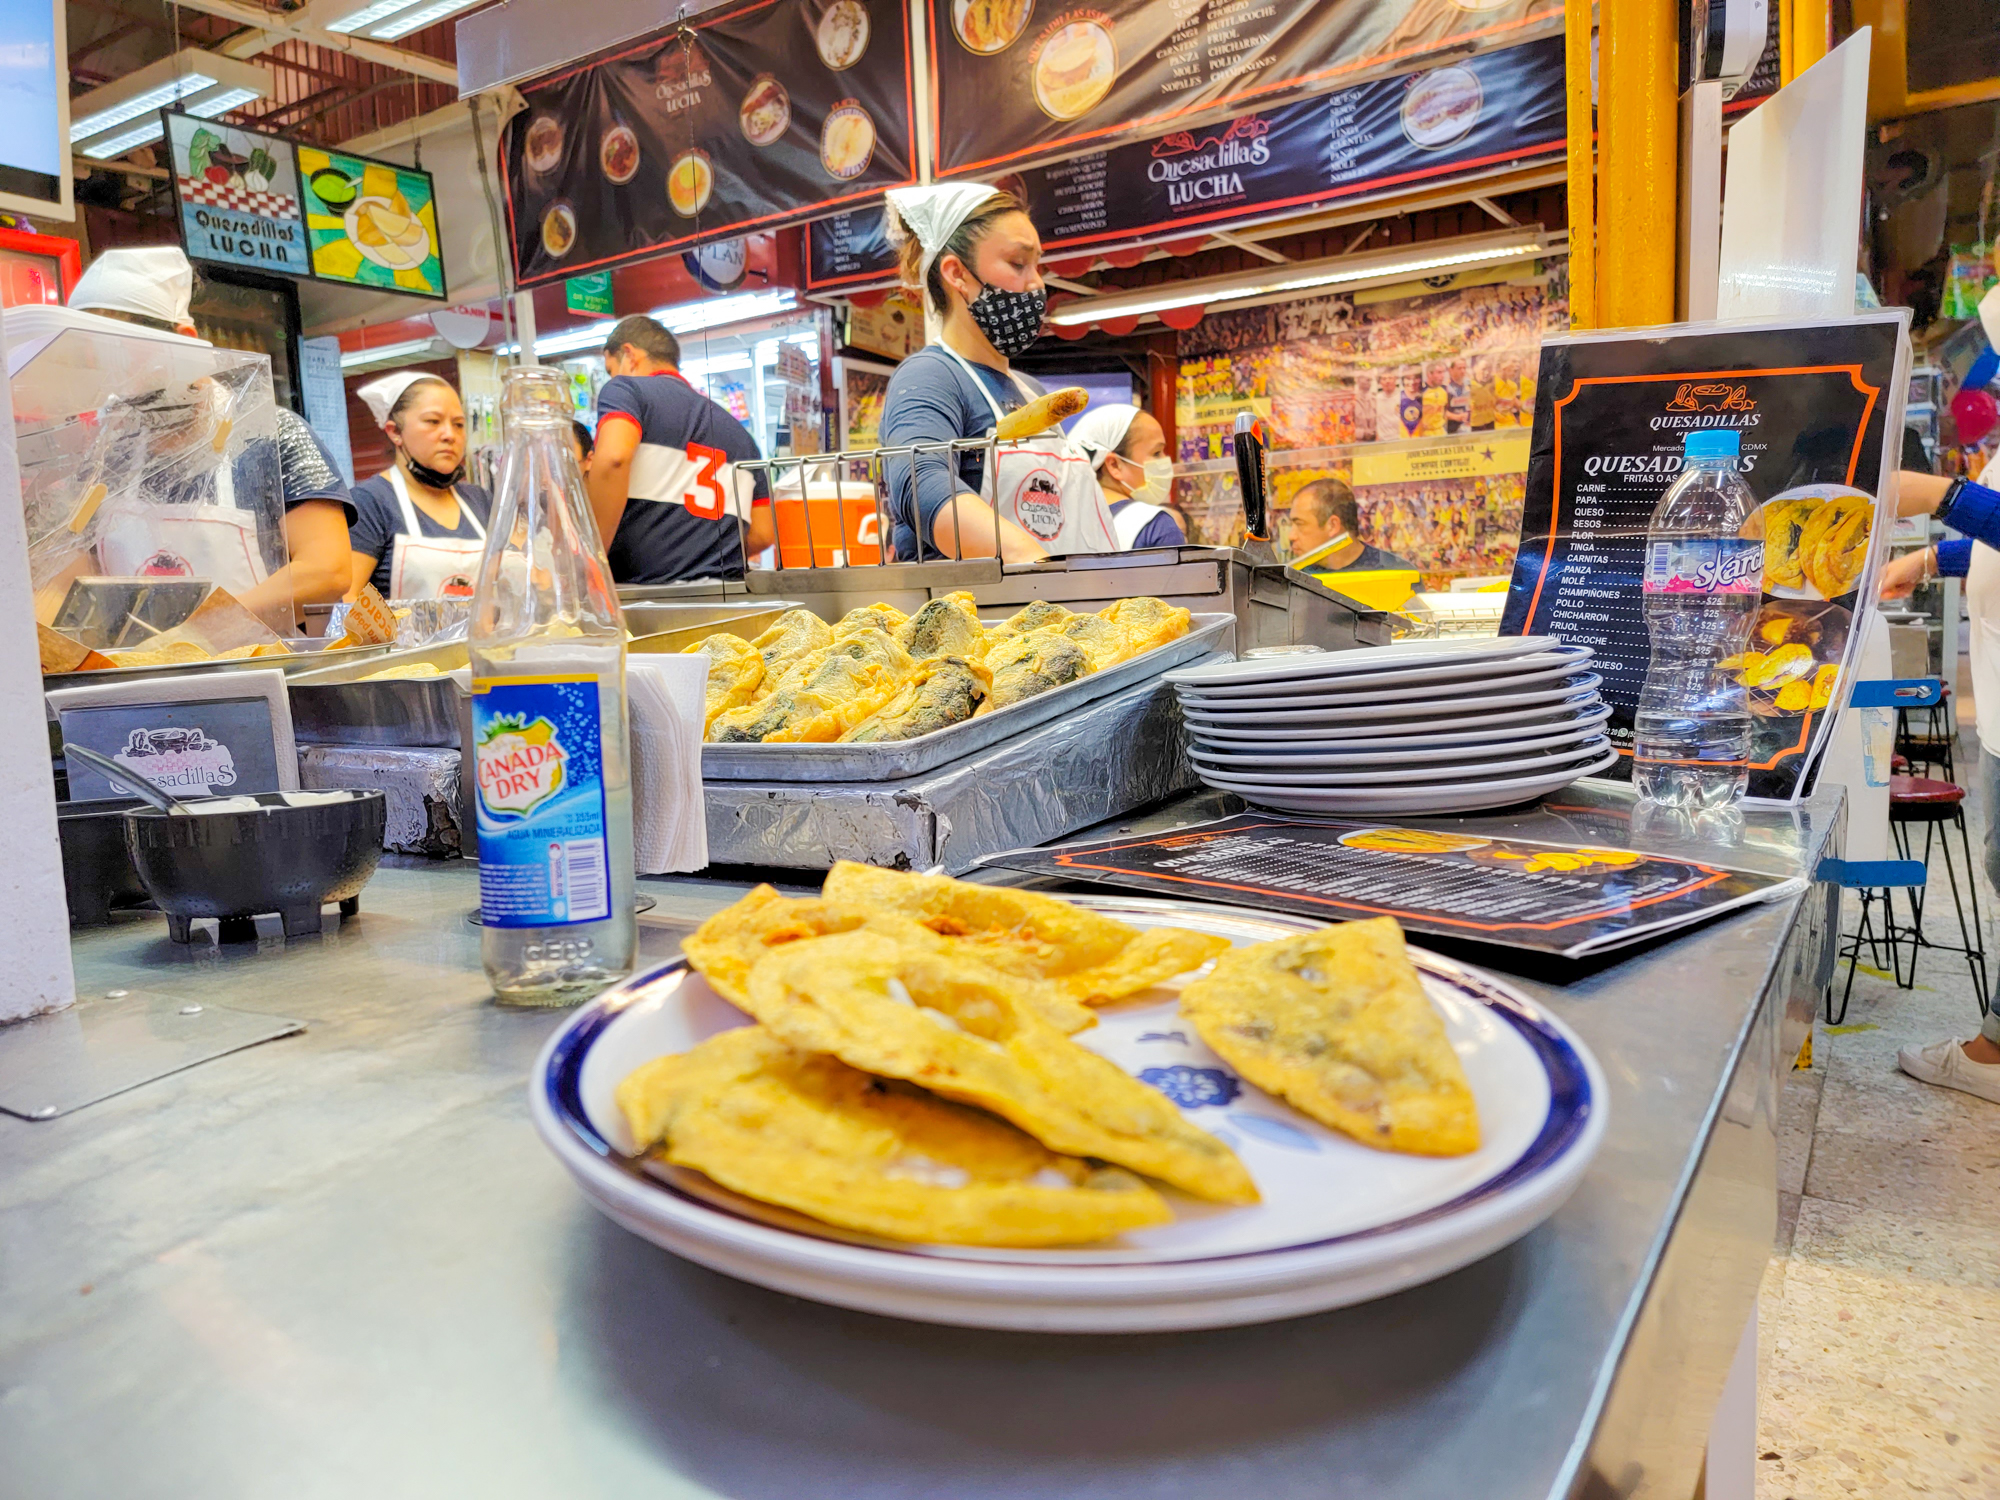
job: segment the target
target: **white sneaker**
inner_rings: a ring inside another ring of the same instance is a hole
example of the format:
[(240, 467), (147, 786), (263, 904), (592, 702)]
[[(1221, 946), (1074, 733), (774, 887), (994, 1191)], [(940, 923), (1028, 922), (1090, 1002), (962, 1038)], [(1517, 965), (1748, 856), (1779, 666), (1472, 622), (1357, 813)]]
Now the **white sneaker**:
[(2000, 1103), (2000, 1064), (1979, 1064), (1966, 1057), (1961, 1040), (1953, 1039), (1925, 1046), (1901, 1049), (1898, 1056), (1899, 1067), (1907, 1074), (1926, 1083), (1959, 1090), (1994, 1103)]

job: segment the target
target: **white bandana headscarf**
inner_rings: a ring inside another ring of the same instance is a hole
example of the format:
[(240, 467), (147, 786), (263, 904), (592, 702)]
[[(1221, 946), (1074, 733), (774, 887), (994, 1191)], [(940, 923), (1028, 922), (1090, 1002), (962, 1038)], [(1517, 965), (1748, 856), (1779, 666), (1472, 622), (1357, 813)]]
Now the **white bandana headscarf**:
[(909, 233), (918, 241), (924, 252), (919, 269), (919, 284), (927, 281), (929, 268), (952, 236), (983, 205), (996, 194), (996, 188), (984, 183), (954, 183), (890, 189), (886, 196)]
[(1079, 417), (1069, 431), (1069, 438), (1087, 452), (1094, 469), (1101, 468), (1105, 460), (1114, 453), (1125, 440), (1141, 409), (1132, 404), (1113, 404), (1091, 408)]
[(389, 413), (408, 387), (420, 380), (434, 377), (425, 372), (402, 370), (389, 373), (357, 389), (356, 393), (368, 408), (379, 426), (385, 425), (389, 418)]

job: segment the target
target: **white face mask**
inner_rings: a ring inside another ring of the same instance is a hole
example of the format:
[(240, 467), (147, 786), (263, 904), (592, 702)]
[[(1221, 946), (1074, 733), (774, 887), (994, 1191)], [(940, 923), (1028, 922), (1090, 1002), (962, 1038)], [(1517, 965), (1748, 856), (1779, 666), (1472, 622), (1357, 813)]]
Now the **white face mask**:
[[(1139, 467), (1143, 470), (1144, 480), (1130, 491), (1130, 498), (1146, 503), (1163, 506), (1169, 503), (1173, 473), (1173, 461), (1165, 455), (1159, 455), (1144, 461)], [(1135, 466), (1129, 460), (1121, 460), (1129, 467)]]

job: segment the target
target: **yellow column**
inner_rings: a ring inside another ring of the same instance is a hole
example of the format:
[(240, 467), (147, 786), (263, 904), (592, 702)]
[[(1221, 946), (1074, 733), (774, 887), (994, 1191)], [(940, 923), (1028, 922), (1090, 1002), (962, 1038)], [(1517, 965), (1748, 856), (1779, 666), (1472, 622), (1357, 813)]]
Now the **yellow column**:
[(1584, 329), (1598, 327), (1598, 287), (1595, 218), (1595, 146), (1591, 95), (1593, 0), (1565, 0), (1568, 205), (1570, 261), (1570, 315), (1573, 328)]
[[(1828, 53), (1830, 28), (1829, 0), (1786, 0), (1780, 17), (1781, 35), (1781, 80), (1787, 83), (1822, 59)], [(1789, 45), (1785, 45), (1784, 36), (1788, 23), (1792, 35)]]
[(1678, 146), (1676, 0), (1602, 0), (1599, 13), (1599, 146), (1598, 206), (1599, 324), (1606, 327), (1642, 326), (1674, 322), (1677, 230)]

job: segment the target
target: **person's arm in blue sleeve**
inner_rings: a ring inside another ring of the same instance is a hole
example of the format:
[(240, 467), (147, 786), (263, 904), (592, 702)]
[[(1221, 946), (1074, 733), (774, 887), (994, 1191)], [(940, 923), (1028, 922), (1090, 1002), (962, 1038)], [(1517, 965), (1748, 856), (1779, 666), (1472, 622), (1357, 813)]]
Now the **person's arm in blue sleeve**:
[[(917, 537), (914, 560), (935, 556), (966, 558), (999, 556), (1010, 563), (1045, 558), (1047, 549), (1018, 524), (997, 515), (990, 505), (959, 480), (956, 459), (946, 451), (885, 464), (892, 515), (900, 525), (912, 525)], [(891, 379), (881, 426), (881, 444), (944, 443), (973, 434), (963, 382), (956, 372), (934, 360), (915, 364), (916, 355)]]
[[(885, 447), (948, 442), (968, 435), (962, 391), (949, 371), (926, 367), (927, 361), (898, 372), (885, 398), (879, 441)], [(932, 530), (935, 517), (962, 488), (953, 457), (944, 451), (885, 461), (890, 514), (898, 525), (914, 528), (918, 538), (917, 559), (938, 553)]]
[(1895, 558), (1881, 570), (1880, 597), (1887, 600), (1906, 597), (1920, 584), (1934, 577), (1966, 577), (1975, 541), (2000, 548), (2000, 494), (1982, 485), (1914, 471), (1898, 473), (1897, 506), (1898, 516), (1931, 515), (1961, 536)]

